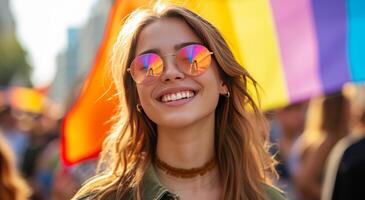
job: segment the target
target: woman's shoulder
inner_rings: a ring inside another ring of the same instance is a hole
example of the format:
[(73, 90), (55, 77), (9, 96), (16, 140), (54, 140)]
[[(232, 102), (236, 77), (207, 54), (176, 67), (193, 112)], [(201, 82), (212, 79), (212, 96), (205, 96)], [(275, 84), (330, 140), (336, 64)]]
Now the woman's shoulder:
[(284, 193), (284, 192), (277, 188), (273, 186), (263, 183), (263, 187), (266, 192), (268, 199), (269, 200), (287, 200), (287, 198)]

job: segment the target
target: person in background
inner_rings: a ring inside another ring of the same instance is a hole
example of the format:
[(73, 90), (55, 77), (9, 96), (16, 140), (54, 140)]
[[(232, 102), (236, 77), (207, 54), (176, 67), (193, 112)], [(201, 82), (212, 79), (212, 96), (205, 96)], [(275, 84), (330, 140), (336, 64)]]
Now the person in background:
[(363, 185), (365, 178), (365, 85), (348, 85), (345, 91), (350, 100), (352, 129), (350, 134), (338, 142), (331, 152), (327, 164), (322, 193), (321, 198), (323, 200), (343, 200), (352, 199), (350, 200), (364, 199), (365, 195), (365, 191)]
[(292, 146), (303, 131), (304, 130), (305, 118), (308, 105), (308, 101), (303, 101), (301, 102), (295, 103), (279, 109), (271, 111), (266, 114), (270, 121), (271, 127), (270, 136), (270, 140), (273, 144), (270, 149), (270, 151), (275, 157), (278, 162), (276, 168), (279, 175), (279, 179), (277, 185), (281, 188), (286, 192), (289, 199), (294, 199), (296, 196), (293, 186), (292, 178), (290, 173), (289, 166), (289, 155), (291, 154)]
[[(24, 160), (22, 164), (22, 171), (25, 177), (33, 189), (32, 200), (40, 200), (49, 199), (49, 193), (52, 183), (52, 172), (47, 169), (51, 169), (54, 161), (50, 158), (56, 158), (54, 157), (49, 157), (51, 160), (46, 161), (45, 157), (50, 156), (54, 156), (54, 149), (46, 149), (49, 143), (59, 136), (59, 128), (57, 119), (54, 119), (49, 113), (56, 112), (53, 110), (45, 109), (46, 107), (39, 113), (25, 113), (25, 115), (28, 119), (29, 126), (28, 131), (29, 136), (30, 136), (28, 145), (26, 146), (26, 150), (24, 156)], [(56, 147), (58, 150), (59, 146)]]
[(51, 196), (53, 200), (68, 200), (72, 198), (75, 194), (82, 186), (82, 184), (90, 178), (95, 175), (95, 171), (97, 166), (97, 159), (91, 159), (89, 160), (83, 161), (73, 166), (65, 166), (61, 163), (59, 163), (54, 175), (51, 193), (50, 197)]
[(312, 106), (307, 119), (308, 123), (302, 136), (298, 139), (298, 143), (294, 145), (293, 152), (299, 152), (296, 156), (298, 158), (289, 158), (293, 160), (291, 168), (293, 172), (293, 176), (296, 190), (298, 194), (298, 199), (309, 200), (319, 200), (321, 195), (321, 191), (323, 180), (325, 165), (329, 153), (336, 143), (348, 133), (349, 125), (349, 103), (346, 97), (341, 92), (324, 97), (323, 99), (313, 101), (311, 105)]
[[(90, 178), (94, 176), (96, 171), (97, 165), (97, 158), (93, 158), (85, 160), (71, 166), (65, 165), (61, 160), (60, 155), (60, 151), (61, 137), (59, 137), (49, 143), (44, 150), (38, 163), (38, 173), (42, 178), (45, 173), (45, 179), (40, 178), (42, 185), (46, 185), (50, 177), (52, 184), (47, 187), (42, 186), (47, 190), (46, 194), (53, 200), (68, 200), (72, 198), (75, 194), (82, 186), (82, 184)], [(61, 124), (63, 120), (62, 118), (65, 111), (70, 109), (75, 102), (79, 94), (82, 87), (82, 79), (78, 79), (74, 84), (65, 104), (63, 106), (59, 105), (51, 105), (48, 110), (51, 111), (50, 114), (55, 113), (55, 110), (58, 114), (52, 118), (59, 118), (58, 130), (61, 130)], [(54, 110), (53, 108), (57, 108)]]
[(0, 109), (0, 129), (2, 132), (3, 136), (7, 141), (15, 155), (16, 165), (20, 170), (22, 164), (24, 160), (24, 156), (26, 149), (27, 146), (29, 142), (29, 135), (25, 131), (21, 130), (19, 126), (19, 122), (14, 113), (14, 111), (10, 105), (4, 104), (6, 105), (1, 106)]
[(21, 176), (19, 172), (15, 162), (15, 156), (6, 141), (0, 133), (0, 200), (25, 200), (29, 198), (31, 194), (31, 191), (26, 182)]

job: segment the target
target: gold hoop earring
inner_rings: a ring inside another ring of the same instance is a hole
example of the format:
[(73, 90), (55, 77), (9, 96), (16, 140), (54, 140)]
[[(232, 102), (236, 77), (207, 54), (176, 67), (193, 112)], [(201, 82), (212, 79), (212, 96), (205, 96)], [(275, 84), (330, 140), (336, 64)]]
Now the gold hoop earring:
[(136, 106), (137, 111), (140, 113), (142, 113), (143, 107), (142, 108), (141, 104), (137, 103)]
[(225, 94), (223, 95), (227, 98), (231, 97), (230, 96), (230, 92), (229, 91)]

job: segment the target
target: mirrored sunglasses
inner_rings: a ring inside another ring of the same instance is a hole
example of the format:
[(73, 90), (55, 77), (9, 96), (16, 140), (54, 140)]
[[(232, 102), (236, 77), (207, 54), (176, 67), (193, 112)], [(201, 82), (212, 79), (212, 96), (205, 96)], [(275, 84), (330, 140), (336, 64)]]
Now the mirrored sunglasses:
[[(207, 70), (211, 63), (211, 56), (214, 52), (211, 52), (204, 46), (200, 44), (192, 44), (183, 47), (171, 56), (175, 56), (176, 63), (180, 71), (187, 75), (192, 76), (198, 76), (202, 74)], [(164, 66), (162, 57), (155, 53), (147, 53), (135, 57), (130, 66), (127, 70), (129, 71), (132, 77), (137, 84), (149, 84), (153, 82), (159, 78), (162, 74), (164, 70)], [(168, 55), (162, 56), (164, 57)]]

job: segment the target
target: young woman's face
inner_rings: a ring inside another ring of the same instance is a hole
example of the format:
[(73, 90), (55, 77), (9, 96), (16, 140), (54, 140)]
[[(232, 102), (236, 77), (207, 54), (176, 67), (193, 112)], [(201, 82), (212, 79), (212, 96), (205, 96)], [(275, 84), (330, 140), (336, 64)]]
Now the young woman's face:
[(211, 63), (207, 70), (202, 74), (198, 76), (192, 76), (182, 72), (177, 63), (174, 54), (180, 49), (188, 44), (194, 43), (201, 44), (202, 42), (184, 21), (176, 18), (165, 18), (156, 21), (146, 26), (139, 35), (135, 55), (140, 55), (149, 52), (157, 53), (163, 60), (163, 73), (155, 80), (146, 84), (142, 83), (137, 85), (137, 89), (139, 97), (139, 101), (148, 117), (159, 126), (175, 128), (179, 128), (187, 126), (213, 116), (219, 99), (219, 95), (227, 93), (227, 89), (220, 78), (218, 72), (217, 65), (212, 57)]

